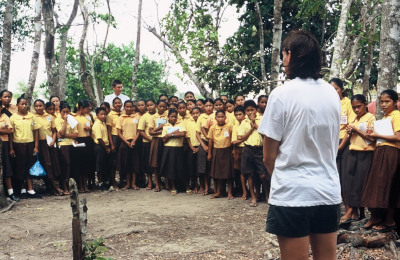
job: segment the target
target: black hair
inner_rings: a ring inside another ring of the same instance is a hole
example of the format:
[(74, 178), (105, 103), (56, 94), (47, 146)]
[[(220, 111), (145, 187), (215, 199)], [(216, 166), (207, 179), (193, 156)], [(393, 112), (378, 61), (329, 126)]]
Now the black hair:
[(151, 103), (156, 104), (156, 101), (153, 99), (149, 99), (145, 101), (145, 105), (146, 104), (149, 102), (153, 102)]
[(45, 109), (47, 109), (53, 106), (55, 107), (55, 104), (51, 102), (46, 102), (45, 105)]
[(186, 103), (191, 102), (195, 104), (196, 102), (196, 100), (194, 99), (190, 99), (186, 101)]
[(185, 98), (187, 94), (192, 94), (194, 98), (194, 96), (195, 96), (193, 92), (191, 91), (187, 91), (184, 95)]
[(115, 100), (120, 100), (122, 104), (122, 100), (118, 97), (115, 97), (112, 102), (114, 105)]
[(204, 99), (203, 99), (198, 99), (197, 98), (196, 103), (199, 102), (201, 102), (204, 106), (206, 102)]
[(106, 109), (102, 107), (99, 107), (95, 109), (95, 112), (97, 116), (100, 112), (101, 111), (105, 111), (103, 112), (107, 113)]
[(246, 109), (248, 107), (253, 107), (257, 109), (258, 109), (258, 107), (254, 100), (246, 100), (244, 104), (244, 109)]
[(104, 102), (100, 104), (100, 107), (104, 105), (106, 107), (109, 109), (111, 109), (110, 104), (108, 102)]
[(216, 114), (223, 113), (225, 116), (225, 111), (223, 110), (217, 110), (215, 114), (216, 117), (218, 115)]
[(198, 107), (194, 107), (191, 112), (191, 113), (195, 110), (199, 110), (200, 114), (201, 113), (201, 109)]
[(124, 102), (124, 106), (125, 108), (126, 104), (131, 103), (133, 107), (134, 106), (135, 108), (134, 102), (131, 100), (127, 100)]
[(333, 78), (329, 80), (329, 83), (333, 83), (331, 82), (335, 83), (339, 88), (340, 86), (340, 89), (344, 90), (344, 85), (342, 80), (338, 78)]
[(35, 102), (41, 102), (45, 107), (45, 102), (41, 99), (36, 99), (33, 104), (37, 103)]
[(176, 96), (173, 96), (169, 97), (168, 101), (169, 99), (169, 101), (173, 98), (175, 98), (179, 100), (180, 99)]
[(122, 84), (121, 80), (117, 79), (115, 79), (112, 83), (112, 87), (115, 87), (117, 85)]
[(351, 97), (351, 102), (354, 101), (358, 101), (365, 104), (367, 103), (365, 96), (360, 94), (357, 94)]
[(235, 107), (234, 112), (235, 114), (237, 112), (241, 112), (245, 113), (245, 110), (243, 106), (239, 105), (240, 106)]
[(233, 105), (235, 105), (234, 101), (230, 99), (229, 98), (226, 102), (226, 104), (229, 103)]
[(8, 92), (8, 94), (9, 92), (12, 98), (13, 94), (11, 91), (10, 91), (6, 89), (5, 89), (1, 91), (0, 92), (0, 97), (2, 97), (4, 93)]
[(223, 102), (222, 103), (225, 105), (224, 101), (219, 97), (218, 99), (217, 97), (214, 101), (214, 105), (217, 101)]
[(17, 104), (18, 104), (23, 100), (27, 100), (25, 97), (25, 93), (23, 93), (17, 100)]
[(284, 52), (291, 52), (290, 60), (286, 67), (286, 73), (289, 79), (293, 79), (297, 77), (304, 79), (312, 77), (315, 81), (320, 78), (320, 74), (322, 63), (322, 57), (321, 50), (319, 44), (314, 35), (307, 31), (301, 30), (292, 30), (288, 35), (282, 44), (281, 50)]
[(162, 96), (163, 96), (167, 97), (167, 101), (168, 99), (168, 95), (166, 94), (161, 94), (160, 96), (159, 94), (159, 98), (160, 100)]
[(50, 96), (49, 101), (51, 102), (52, 99), (56, 97), (56, 99), (57, 97), (60, 102), (62, 100), (58, 97), (60, 96), (55, 95), (51, 95), (53, 96)]
[(71, 108), (69, 104), (67, 103), (69, 102), (64, 101), (60, 101), (60, 111), (65, 108), (69, 108), (67, 109), (71, 110)]
[(139, 102), (144, 102), (146, 105), (146, 101), (142, 98), (141, 98), (137, 100), (136, 103), (137, 104)]
[(214, 103), (213, 99), (209, 98), (207, 98), (204, 100), (204, 104), (206, 104), (208, 102), (212, 103), (213, 105)]
[(228, 95), (226, 94), (222, 94), (221, 96), (220, 94), (220, 99), (222, 96), (226, 96), (228, 99)]
[(171, 109), (172, 109), (174, 108), (170, 108), (173, 106), (176, 110), (178, 107), (178, 105), (174, 103), (170, 103), (172, 104), (169, 104), (168, 108)]
[(180, 104), (184, 104), (186, 108), (186, 102), (182, 101), (179, 101), (177, 104), (178, 107)]
[(397, 92), (391, 89), (389, 89), (382, 91), (382, 92), (380, 96), (384, 95), (384, 94), (389, 96), (389, 98), (393, 100), (396, 106), (396, 102), (398, 101), (398, 96)]
[(261, 102), (259, 101), (263, 98), (267, 98), (268, 100), (268, 96), (266, 95), (260, 95), (258, 98), (257, 102)]
[(87, 108), (92, 106), (89, 100), (85, 99), (83, 99), (79, 101), (77, 105), (77, 108), (78, 110), (82, 108)]
[(171, 109), (170, 111), (169, 109), (168, 116), (169, 116), (174, 113), (176, 113), (178, 116), (178, 113), (176, 109)]
[(168, 105), (166, 101), (162, 99), (160, 99), (157, 101), (157, 105), (159, 105), (161, 103), (165, 103), (165, 105)]
[(234, 99), (235, 104), (237, 99), (237, 98), (241, 96), (244, 98), (245, 98), (243, 94), (239, 94), (235, 96)]

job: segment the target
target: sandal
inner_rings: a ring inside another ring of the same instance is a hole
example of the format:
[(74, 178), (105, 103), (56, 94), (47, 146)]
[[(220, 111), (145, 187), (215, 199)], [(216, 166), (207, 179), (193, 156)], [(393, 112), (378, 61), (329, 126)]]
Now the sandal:
[(258, 206), (257, 202), (253, 201), (251, 201), (249, 205), (251, 207), (257, 207)]
[(234, 196), (230, 195), (226, 198), (229, 200), (233, 200), (234, 198)]
[(151, 190), (153, 188), (151, 187), (146, 187), (145, 190)]
[(170, 191), (171, 195), (175, 196), (176, 194), (177, 196), (177, 190), (172, 190)]
[(243, 196), (242, 195), (241, 200), (247, 200), (248, 199), (247, 196)]
[(140, 190), (140, 188), (136, 186), (132, 187), (134, 190)]
[(203, 196), (205, 196), (209, 195), (209, 192), (208, 191), (204, 191), (203, 194)]
[(382, 233), (386, 233), (393, 230), (397, 229), (397, 226), (395, 225), (389, 226), (385, 224), (380, 224), (378, 225), (374, 225), (372, 229), (371, 230), (373, 231)]
[(215, 195), (210, 196), (210, 199), (221, 198), (221, 196), (219, 195), (213, 194)]
[(161, 190), (161, 188), (156, 188), (155, 187), (154, 192), (160, 192)]
[(189, 189), (190, 190), (186, 190), (186, 194), (188, 195), (192, 195), (193, 193), (193, 191)]

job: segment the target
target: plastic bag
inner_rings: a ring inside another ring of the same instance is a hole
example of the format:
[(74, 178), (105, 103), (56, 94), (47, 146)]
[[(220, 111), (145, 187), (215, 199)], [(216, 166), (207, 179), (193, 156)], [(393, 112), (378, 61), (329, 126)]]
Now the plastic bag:
[(37, 160), (35, 164), (30, 168), (30, 175), (38, 177), (42, 177), (47, 175), (44, 169), (40, 163), (39, 160), (38, 154), (36, 154)]

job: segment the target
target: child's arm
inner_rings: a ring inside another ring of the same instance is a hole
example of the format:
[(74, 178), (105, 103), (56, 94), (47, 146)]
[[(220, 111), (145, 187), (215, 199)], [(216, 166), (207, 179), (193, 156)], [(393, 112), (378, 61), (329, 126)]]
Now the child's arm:
[(239, 141), (239, 137), (238, 135), (238, 139), (234, 141), (232, 141), (232, 145), (235, 145), (233, 146), (238, 145), (242, 143), (243, 143), (244, 140), (240, 139)]
[(64, 136), (66, 132), (67, 126), (67, 116), (64, 116), (63, 119), (64, 120), (62, 126), (62, 127), (58, 133), (59, 133), (60, 137), (67, 137), (65, 136)]
[(212, 157), (213, 141), (212, 137), (211, 139), (210, 137), (208, 147), (208, 151), (207, 160), (210, 161), (211, 161)]
[(108, 140), (109, 138), (110, 147), (111, 151), (115, 151), (115, 146), (113, 142), (111, 133), (112, 131), (112, 126), (108, 125), (107, 124)]
[(153, 140), (146, 134), (145, 130), (140, 130), (140, 135), (145, 139), (149, 141)]
[(13, 129), (8, 127), (8, 125), (7, 125), (4, 127), (0, 128), (0, 134), (11, 134), (13, 131)]
[(103, 147), (107, 152), (108, 148), (102, 138), (99, 138), (97, 139), (100, 146)]
[(150, 134), (154, 135), (158, 135), (162, 133), (163, 126), (166, 124), (163, 124), (158, 127), (153, 129), (151, 129), (153, 133), (150, 132)]
[(204, 127), (201, 127), (201, 130), (204, 136), (208, 139), (207, 137), (208, 135), (208, 130), (210, 130)]
[(38, 154), (39, 152), (39, 130), (37, 129), (35, 130), (33, 130), (34, 136), (34, 144), (35, 146), (34, 145), (33, 155)]
[(359, 129), (357, 127), (353, 126), (349, 125), (351, 126), (348, 126), (352, 132), (357, 134), (363, 138), (369, 141), (374, 142), (375, 140), (371, 137), (367, 135), (367, 134), (363, 132)]
[(121, 129), (117, 129), (118, 131), (118, 135), (122, 141), (126, 143), (128, 146), (132, 148), (131, 144), (127, 141), (125, 137), (123, 136), (122, 131)]
[(250, 135), (251, 135), (254, 130), (255, 130), (255, 129), (253, 124), (251, 128), (245, 135), (242, 135), (244, 136), (238, 135), (238, 140), (239, 140), (243, 142), (247, 140)]
[(9, 136), (9, 155), (13, 158), (17, 157), (15, 156), (15, 152), (13, 148), (13, 136), (11, 133)]
[(345, 147), (349, 141), (350, 139), (350, 135), (348, 134), (346, 134), (344, 138), (342, 140), (338, 148), (338, 152), (339, 151), (345, 148)]
[(132, 147), (136, 145), (135, 144), (140, 135), (140, 131), (137, 131), (136, 134), (136, 136), (132, 139), (131, 144)]
[(375, 132), (377, 131), (373, 130), (373, 132), (369, 134), (366, 135), (375, 139), (383, 139), (387, 141), (392, 143), (399, 142), (400, 140), (400, 131), (397, 132), (392, 135), (381, 135)]
[(203, 147), (204, 151), (207, 152), (208, 150), (208, 146), (206, 145), (201, 137), (200, 133), (196, 131), (196, 135), (197, 139), (202, 147)]
[(198, 148), (195, 148), (192, 144), (189, 136), (188, 138), (186, 138), (190, 148), (192, 150), (193, 154), (197, 153), (198, 152)]
[(49, 145), (50, 147), (54, 147), (55, 141), (56, 143), (57, 136), (57, 132), (55, 128), (50, 129), (52, 130), (52, 140)]

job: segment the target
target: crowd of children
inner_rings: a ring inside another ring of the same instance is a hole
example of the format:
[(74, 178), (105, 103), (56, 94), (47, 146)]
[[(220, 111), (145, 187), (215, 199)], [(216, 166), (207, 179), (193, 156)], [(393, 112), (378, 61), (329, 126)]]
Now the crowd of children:
[(16, 106), (10, 104), (13, 93), (7, 90), (0, 93), (0, 99), (2, 104), (0, 136), (3, 142), (2, 149), (2, 158), (5, 184), (9, 198), (16, 201), (23, 198), (42, 198), (33, 189), (32, 177), (28, 172), (36, 160), (36, 154), (47, 174), (46, 185), (53, 195), (61, 196), (69, 194), (68, 179), (73, 178), (77, 181), (79, 192), (90, 192), (96, 188), (101, 189), (122, 190), (143, 188), (157, 192), (166, 189), (174, 196), (179, 190), (191, 194), (211, 195), (211, 200), (225, 196), (230, 200), (237, 196), (246, 201), (249, 193), (251, 198), (250, 206), (255, 207), (260, 199), (268, 200), (269, 177), (262, 160), (262, 136), (256, 131), (266, 106), (267, 96), (259, 96), (257, 105), (253, 100), (245, 100), (243, 95), (236, 96), (234, 100), (228, 100), (227, 95), (216, 99), (196, 99), (190, 90), (182, 101), (176, 96), (161, 95), (158, 101), (140, 99), (135, 102), (128, 100), (123, 103), (119, 97), (115, 97), (111, 104), (104, 102), (94, 110), (89, 100), (81, 100), (72, 109), (66, 101), (62, 101), (56, 96), (52, 96), (48, 102), (38, 99), (32, 103), (33, 112), (29, 111), (27, 99), (22, 96), (18, 98)]

